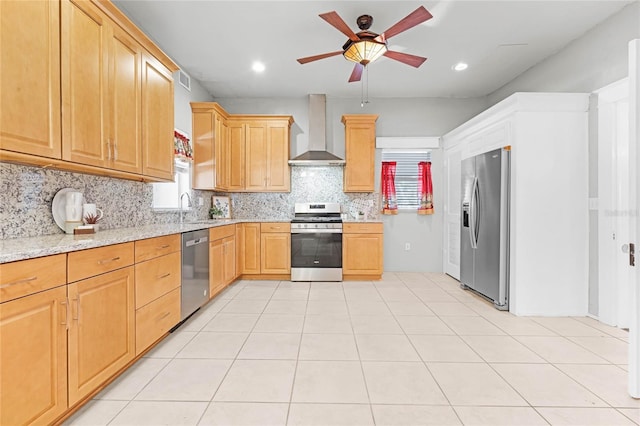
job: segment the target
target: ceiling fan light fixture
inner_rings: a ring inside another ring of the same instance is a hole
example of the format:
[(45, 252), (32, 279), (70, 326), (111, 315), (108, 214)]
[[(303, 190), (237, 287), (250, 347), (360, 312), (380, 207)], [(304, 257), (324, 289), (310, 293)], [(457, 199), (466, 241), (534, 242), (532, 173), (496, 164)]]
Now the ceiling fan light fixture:
[(359, 63), (365, 66), (374, 61), (387, 52), (387, 43), (375, 41), (372, 37), (371, 39), (366, 38), (362, 38), (358, 41), (348, 41), (343, 54), (346, 59), (356, 63)]

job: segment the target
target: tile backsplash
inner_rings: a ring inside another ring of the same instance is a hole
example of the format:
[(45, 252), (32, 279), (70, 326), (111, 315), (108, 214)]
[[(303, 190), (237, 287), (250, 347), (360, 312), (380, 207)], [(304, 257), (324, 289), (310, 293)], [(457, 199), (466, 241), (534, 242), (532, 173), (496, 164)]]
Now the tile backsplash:
[(364, 204), (369, 206), (364, 208), (367, 212), (369, 218), (377, 217), (378, 193), (347, 193), (342, 192), (343, 184), (343, 168), (334, 166), (322, 166), (304, 167), (292, 166), (291, 171), (291, 193), (237, 193), (231, 194), (233, 209), (233, 217), (243, 219), (250, 219), (254, 218), (263, 219), (287, 219), (293, 217), (294, 203), (299, 202), (337, 202), (341, 204), (344, 212), (349, 212), (351, 204)]
[[(153, 224), (176, 223), (180, 220), (178, 212), (159, 212), (152, 209), (152, 184), (6, 163), (0, 163), (0, 191), (1, 195), (0, 210), (0, 239), (59, 234), (63, 232), (54, 222), (51, 210), (53, 197), (61, 188), (73, 188), (84, 193), (86, 202), (94, 203), (103, 210), (104, 216), (100, 223), (103, 229), (124, 228)], [(232, 217), (242, 219), (290, 219), (293, 215), (294, 202), (340, 202), (345, 212), (352, 210), (351, 206), (356, 204), (367, 211), (369, 217), (377, 217), (378, 195), (368, 193), (346, 194), (342, 192), (343, 169), (339, 167), (291, 167), (291, 193), (229, 193), (232, 201)], [(207, 219), (213, 192), (193, 190), (191, 198), (204, 197), (204, 205), (195, 207), (185, 214), (185, 221)]]

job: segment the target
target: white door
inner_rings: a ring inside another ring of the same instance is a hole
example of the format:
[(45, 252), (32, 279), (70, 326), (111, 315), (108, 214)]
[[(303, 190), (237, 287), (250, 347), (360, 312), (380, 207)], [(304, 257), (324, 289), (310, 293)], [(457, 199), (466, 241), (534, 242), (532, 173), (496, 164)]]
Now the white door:
[(598, 277), (598, 319), (607, 324), (628, 329), (630, 318), (630, 287), (628, 257), (621, 250), (623, 244), (627, 243), (631, 238), (629, 222), (630, 200), (629, 111), (629, 84), (627, 77), (596, 92), (598, 96)]
[(445, 228), (443, 246), (443, 271), (456, 279), (460, 279), (460, 226), (461, 204), (461, 154), (462, 144), (458, 144), (450, 148), (444, 150), (444, 178), (445, 185), (444, 208)]
[[(636, 245), (640, 242), (640, 215), (638, 209), (637, 201), (640, 197), (640, 173), (636, 173), (640, 166), (640, 149), (637, 148), (640, 143), (640, 39), (630, 41), (629, 47), (629, 79), (630, 94), (629, 98), (630, 122), (630, 147), (631, 163), (634, 167), (630, 168), (631, 176), (630, 209), (630, 224), (633, 240)], [(629, 268), (631, 286), (630, 293), (631, 297), (630, 324), (629, 365), (629, 394), (635, 398), (640, 398), (640, 276), (637, 272), (638, 264), (634, 267)]]

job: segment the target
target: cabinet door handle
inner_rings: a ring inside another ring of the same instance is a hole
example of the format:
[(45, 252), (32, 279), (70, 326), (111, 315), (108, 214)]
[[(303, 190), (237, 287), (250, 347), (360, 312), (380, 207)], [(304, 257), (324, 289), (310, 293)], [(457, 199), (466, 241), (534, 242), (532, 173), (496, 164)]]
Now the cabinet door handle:
[(168, 244), (163, 245), (156, 248), (160, 249), (165, 249), (170, 247), (170, 245)]
[(162, 279), (167, 277), (171, 275), (171, 273), (167, 273), (161, 276), (157, 277), (157, 279)]
[(120, 256), (115, 257), (110, 259), (105, 259), (98, 261), (98, 264), (102, 265), (103, 264), (112, 262), (120, 260)]
[(1, 286), (0, 285), (0, 289), (2, 289), (21, 284), (33, 281), (37, 279), (39, 277), (35, 276), (32, 276), (34, 277), (31, 277), (19, 280), (5, 284)]
[(116, 161), (117, 161), (118, 154), (117, 145), (117, 141), (114, 141), (113, 146), (113, 160)]
[(76, 302), (75, 317), (73, 314), (73, 308), (72, 311), (72, 320), (77, 321), (79, 321), (80, 315), (80, 310), (79, 299), (77, 298), (75, 299), (71, 299), (71, 302)]
[(110, 141), (108, 138), (106, 143), (106, 148), (107, 160), (110, 161), (111, 159), (111, 154)]
[(69, 327), (69, 303), (67, 298), (65, 298), (65, 300), (60, 302), (60, 305), (64, 307), (65, 312), (64, 315), (64, 319), (61, 325), (65, 325), (65, 327), (68, 331)]
[(171, 312), (167, 312), (165, 313), (161, 316), (158, 318), (158, 322), (159, 321), (165, 318), (171, 314)]

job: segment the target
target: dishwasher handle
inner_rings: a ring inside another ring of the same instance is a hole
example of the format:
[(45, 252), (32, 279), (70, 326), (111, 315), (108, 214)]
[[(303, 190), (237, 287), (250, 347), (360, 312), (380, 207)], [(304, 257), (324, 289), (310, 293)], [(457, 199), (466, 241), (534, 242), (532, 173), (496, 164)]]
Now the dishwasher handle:
[(208, 237), (204, 236), (206, 237), (202, 237), (190, 240), (185, 241), (184, 245), (187, 247), (189, 247), (197, 245), (208, 242)]

